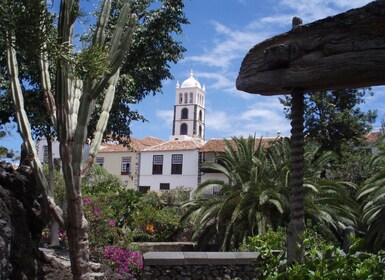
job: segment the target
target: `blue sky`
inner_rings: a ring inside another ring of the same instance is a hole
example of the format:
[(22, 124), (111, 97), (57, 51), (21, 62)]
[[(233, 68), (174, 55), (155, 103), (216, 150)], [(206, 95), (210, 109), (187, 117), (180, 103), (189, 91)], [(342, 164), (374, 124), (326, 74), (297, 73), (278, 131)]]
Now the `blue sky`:
[[(236, 90), (235, 81), (243, 58), (252, 46), (270, 37), (290, 30), (292, 17), (297, 16), (302, 18), (304, 24), (354, 8), (360, 7), (370, 2), (370, 0), (185, 0), (185, 13), (191, 24), (184, 27), (184, 34), (179, 39), (187, 50), (182, 61), (172, 66), (171, 71), (175, 79), (164, 81), (163, 94), (146, 97), (136, 108), (149, 121), (145, 123), (137, 122), (132, 124), (133, 137), (142, 138), (148, 136), (158, 137), (167, 140), (172, 132), (172, 124), (175, 88), (177, 80), (181, 83), (188, 78), (192, 68), (195, 76), (201, 84), (206, 86), (206, 139), (255, 134), (259, 137), (266, 137), (275, 136), (278, 130), (285, 136), (290, 136), (290, 126), (283, 113), (283, 107), (279, 102), (277, 97), (266, 97), (244, 93)], [(380, 121), (385, 118), (385, 93), (385, 87), (376, 87), (372, 89), (376, 94), (372, 97), (367, 98), (366, 104), (362, 106), (362, 110), (378, 109), (378, 119), (374, 129), (379, 130)], [(19, 137), (13, 133), (12, 135), (0, 140), (0, 146), (4, 146), (18, 150), (21, 142)]]
[[(184, 36), (181, 40), (187, 49), (184, 59), (172, 67), (172, 73), (175, 79), (164, 83), (164, 94), (146, 98), (137, 108), (150, 121), (146, 123), (136, 123), (132, 125), (133, 136), (141, 138), (149, 135), (167, 139), (172, 131), (172, 122), (175, 88), (176, 81), (182, 82), (187, 79), (192, 68), (195, 76), (202, 85), (206, 84), (206, 139), (255, 134), (259, 136), (275, 136), (278, 130), (286, 136), (290, 136), (290, 126), (283, 113), (283, 107), (279, 102), (277, 97), (266, 97), (244, 93), (236, 90), (235, 81), (243, 58), (252, 46), (270, 37), (290, 30), (292, 17), (298, 16), (303, 19), (304, 24), (354, 8), (360, 7), (370, 2), (370, 0), (222, 0), (194, 0), (186, 2), (185, 12), (191, 23), (184, 28)], [(368, 98), (363, 110), (378, 109), (378, 121), (373, 129), (378, 129), (381, 119), (385, 117), (385, 108), (381, 92), (385, 92), (385, 87), (372, 88), (377, 93), (374, 97)]]

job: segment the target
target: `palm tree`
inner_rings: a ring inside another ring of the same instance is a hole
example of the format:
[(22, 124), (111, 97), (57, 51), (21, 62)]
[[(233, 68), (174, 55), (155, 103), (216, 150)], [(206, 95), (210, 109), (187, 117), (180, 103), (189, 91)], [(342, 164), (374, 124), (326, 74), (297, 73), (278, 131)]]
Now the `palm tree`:
[[(226, 140), (225, 152), (217, 156), (217, 163), (205, 163), (204, 167), (225, 175), (227, 180), (208, 180), (202, 183), (196, 190), (194, 199), (184, 204), (186, 212), (182, 219), (193, 218), (195, 222), (194, 237), (203, 246), (207, 245), (209, 241), (214, 239), (223, 251), (236, 247), (249, 236), (257, 234), (263, 234), (268, 226), (276, 227), (282, 219), (288, 204), (287, 195), (287, 189), (289, 166), (284, 157), (278, 155), (275, 145), (285, 145), (280, 141), (276, 141), (269, 147), (262, 146), (262, 141), (252, 137), (248, 138), (234, 138), (230, 141)], [(214, 187), (219, 189), (219, 193), (214, 196), (208, 197), (203, 194)]]
[(311, 221), (311, 225), (321, 234), (327, 239), (334, 238), (338, 240), (342, 238), (342, 233), (345, 227), (350, 226), (357, 226), (358, 206), (352, 195), (356, 190), (356, 185), (350, 182), (340, 181), (326, 178), (332, 162), (336, 160), (336, 155), (332, 151), (325, 152), (320, 155), (319, 151), (320, 147), (316, 146), (312, 143), (308, 143), (305, 147), (305, 164), (304, 187), (305, 192), (304, 196), (305, 214), (305, 220)]
[(385, 140), (383, 140), (378, 147), (378, 153), (373, 157), (372, 164), (372, 168), (376, 170), (373, 175), (367, 180), (363, 188), (359, 192), (357, 198), (361, 203), (362, 220), (366, 227), (366, 231), (364, 239), (368, 248), (377, 251), (385, 248), (385, 174)]
[[(204, 182), (196, 189), (193, 199), (183, 205), (185, 212), (181, 220), (193, 219), (194, 229), (193, 239), (198, 241), (199, 245), (204, 248), (212, 240), (224, 250), (236, 247), (252, 235), (263, 235), (267, 228), (275, 229), (281, 226), (287, 226), (289, 214), (289, 190), (291, 149), (290, 140), (286, 138), (277, 139), (265, 145), (254, 137), (246, 138), (234, 138), (230, 141), (225, 140), (226, 145), (224, 154), (218, 154), (216, 163), (205, 163), (204, 168), (223, 174), (227, 180), (208, 180)], [(357, 205), (351, 194), (355, 189), (355, 185), (349, 182), (338, 182), (321, 175), (330, 168), (330, 164), (335, 158), (334, 153), (330, 152), (319, 155), (319, 147), (310, 144), (306, 145), (305, 153), (304, 194), (305, 218), (317, 231), (326, 237), (340, 239), (343, 229), (347, 226), (355, 226), (357, 222)], [(218, 194), (213, 196), (204, 195), (214, 188), (219, 189)]]

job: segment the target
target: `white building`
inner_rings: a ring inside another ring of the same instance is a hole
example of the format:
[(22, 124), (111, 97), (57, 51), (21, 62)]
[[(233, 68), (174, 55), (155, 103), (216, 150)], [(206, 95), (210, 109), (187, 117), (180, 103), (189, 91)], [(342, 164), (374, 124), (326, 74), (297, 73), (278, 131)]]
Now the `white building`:
[(205, 86), (202, 87), (191, 71), (190, 77), (184, 81), (180, 86), (178, 81), (176, 87), (172, 135), (169, 141), (165, 143), (143, 150), (140, 155), (139, 190), (163, 191), (173, 189), (177, 187), (185, 187), (195, 189), (200, 182), (199, 157), (199, 149), (204, 145), (205, 125)]
[(140, 154), (140, 163), (139, 186), (139, 191), (164, 191), (181, 187), (195, 189), (199, 182), (199, 148), (203, 145), (202, 141), (192, 140), (174, 140), (143, 150)]
[(138, 185), (139, 171), (139, 153), (143, 150), (150, 147), (164, 142), (163, 140), (153, 137), (147, 137), (143, 139), (138, 139), (131, 137), (128, 145), (121, 144), (117, 141), (107, 141), (102, 143), (95, 159), (95, 164), (101, 165), (110, 173), (118, 177), (127, 188), (136, 189)]
[(172, 135), (169, 140), (187, 140), (193, 138), (204, 139), (205, 133), (205, 86), (201, 87), (200, 82), (194, 78), (192, 70), (190, 77), (184, 81), (180, 86), (178, 81), (176, 87)]
[[(45, 163), (48, 162), (48, 146), (47, 139), (45, 138), (40, 139), (36, 140), (35, 146), (37, 153), (39, 159), (41, 163)], [(55, 141), (53, 141), (52, 144), (52, 158), (55, 159), (59, 159), (60, 157), (59, 146), (59, 142)]]

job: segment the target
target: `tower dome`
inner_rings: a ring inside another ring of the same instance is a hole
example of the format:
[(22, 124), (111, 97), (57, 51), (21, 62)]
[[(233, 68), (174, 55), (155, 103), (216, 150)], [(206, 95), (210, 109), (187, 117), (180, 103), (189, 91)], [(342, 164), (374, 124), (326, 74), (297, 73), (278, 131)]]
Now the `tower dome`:
[(191, 69), (191, 73), (189, 78), (184, 81), (181, 85), (181, 88), (184, 88), (197, 87), (201, 89), (201, 86), (199, 82), (193, 75), (193, 71)]

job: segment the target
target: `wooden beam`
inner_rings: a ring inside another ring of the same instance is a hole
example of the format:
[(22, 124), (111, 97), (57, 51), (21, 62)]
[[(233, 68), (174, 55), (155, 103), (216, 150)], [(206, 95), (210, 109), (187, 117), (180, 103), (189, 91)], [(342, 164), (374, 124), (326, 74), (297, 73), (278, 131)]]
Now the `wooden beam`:
[(385, 84), (385, 1), (379, 0), (370, 3), (362, 8), (355, 9), (305, 25), (297, 26), (290, 31), (268, 39), (252, 48), (245, 57), (242, 63), (236, 83), (237, 89), (247, 92), (265, 95), (272, 95), (288, 93), (294, 88), (299, 88), (307, 92), (318, 90), (361, 87)]

